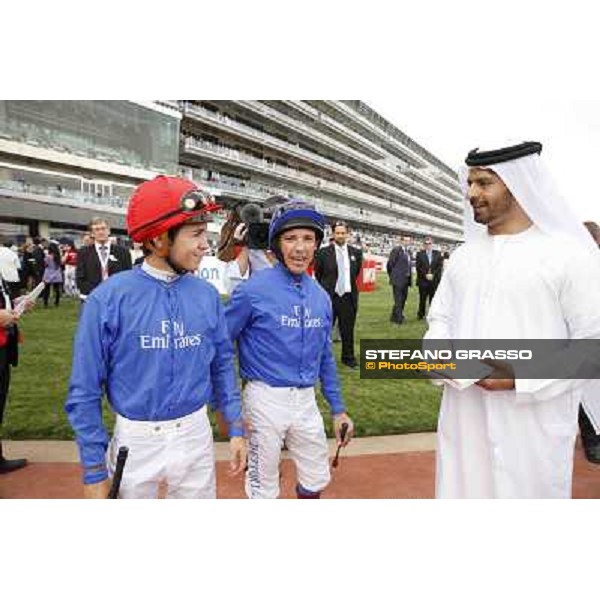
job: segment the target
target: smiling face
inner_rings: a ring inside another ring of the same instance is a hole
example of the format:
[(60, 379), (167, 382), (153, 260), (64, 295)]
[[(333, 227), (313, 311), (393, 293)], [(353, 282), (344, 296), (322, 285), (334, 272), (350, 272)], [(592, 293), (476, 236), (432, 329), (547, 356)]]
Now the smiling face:
[(473, 217), (476, 222), (485, 225), (489, 228), (496, 228), (510, 221), (520, 209), (515, 199), (500, 177), (490, 170), (478, 168), (470, 168), (468, 179), (468, 199), (473, 209)]
[(191, 223), (182, 225), (175, 236), (171, 248), (170, 255), (172, 262), (178, 266), (188, 271), (196, 271), (204, 255), (209, 248), (207, 237), (207, 227), (206, 223)]
[(316, 235), (313, 230), (305, 228), (295, 228), (281, 234), (279, 241), (279, 245), (284, 264), (292, 274), (299, 275), (305, 272), (313, 261), (317, 245)]

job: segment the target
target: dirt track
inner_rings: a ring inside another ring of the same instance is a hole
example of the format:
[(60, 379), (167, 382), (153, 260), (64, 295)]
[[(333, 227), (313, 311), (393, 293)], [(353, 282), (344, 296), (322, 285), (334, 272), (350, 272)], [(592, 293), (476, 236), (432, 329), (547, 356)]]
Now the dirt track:
[[(434, 451), (350, 456), (342, 458), (339, 468), (333, 471), (333, 481), (322, 497), (331, 499), (354, 498), (372, 499), (379, 498), (432, 498), (434, 491)], [(0, 498), (35, 498), (40, 499), (81, 497), (80, 468), (76, 463), (32, 462), (26, 469), (0, 477)], [(600, 498), (600, 466), (592, 465), (585, 461), (579, 445), (576, 452), (573, 494), (575, 498)], [(218, 498), (244, 498), (242, 479), (230, 480), (226, 474), (227, 463), (221, 461), (217, 463)], [(293, 491), (295, 483), (293, 464), (288, 460), (283, 460), (282, 497), (287, 498), (294, 497)]]

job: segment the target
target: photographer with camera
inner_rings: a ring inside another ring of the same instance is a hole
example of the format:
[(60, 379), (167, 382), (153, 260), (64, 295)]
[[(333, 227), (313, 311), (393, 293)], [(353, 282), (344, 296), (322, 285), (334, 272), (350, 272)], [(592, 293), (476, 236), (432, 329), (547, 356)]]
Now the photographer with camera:
[[(268, 232), (269, 224), (264, 219), (263, 209), (256, 204), (250, 203), (238, 209), (233, 209), (222, 229), (218, 252), (218, 259), (228, 263), (225, 273), (228, 284), (228, 293), (231, 294), (237, 285), (254, 273), (266, 268), (272, 267), (277, 261), (276, 256), (268, 249)], [(286, 202), (286, 197), (274, 196), (266, 200), (265, 207), (270, 207), (275, 204)]]

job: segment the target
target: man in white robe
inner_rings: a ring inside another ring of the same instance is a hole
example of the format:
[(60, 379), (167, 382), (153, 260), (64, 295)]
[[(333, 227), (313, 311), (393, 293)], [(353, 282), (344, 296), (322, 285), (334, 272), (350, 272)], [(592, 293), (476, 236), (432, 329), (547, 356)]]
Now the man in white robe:
[[(470, 152), (467, 162), (469, 169), (462, 181), (466, 193), (465, 232), (466, 242), (449, 260), (428, 316), (427, 339), (600, 339), (600, 262), (584, 228), (552, 188), (540, 162), (541, 144), (529, 142), (494, 152)], [(577, 428), (577, 414), (586, 380), (547, 380), (516, 379), (510, 367), (503, 378), (487, 378), (462, 391), (446, 386), (439, 415), (436, 472), (436, 496), (440, 498), (567, 498), (571, 496), (573, 455)]]

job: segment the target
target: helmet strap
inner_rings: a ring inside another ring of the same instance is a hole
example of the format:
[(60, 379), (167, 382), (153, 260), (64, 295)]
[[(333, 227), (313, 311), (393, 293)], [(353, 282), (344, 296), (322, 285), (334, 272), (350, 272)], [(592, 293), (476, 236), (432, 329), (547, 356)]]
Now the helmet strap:
[(165, 260), (172, 270), (178, 275), (182, 275), (188, 273), (188, 270), (181, 267), (172, 261), (170, 254), (165, 258)]
[(168, 232), (164, 232), (157, 237), (160, 243), (161, 244), (157, 244), (154, 239), (146, 240), (143, 245), (149, 250), (156, 256), (161, 259), (165, 259), (170, 253), (171, 241), (168, 236)]
[(162, 233), (158, 238), (161, 245), (157, 245), (154, 240), (149, 240), (144, 243), (152, 252), (156, 257), (164, 260), (171, 269), (173, 271), (178, 275), (182, 275), (188, 272), (188, 271), (175, 263), (172, 259), (171, 254), (171, 250), (173, 243), (173, 239), (169, 231)]
[(273, 246), (269, 248), (276, 258), (279, 263), (286, 268), (287, 268), (284, 261), (282, 251), (281, 253), (280, 240), (281, 234), (279, 234), (274, 240)]

